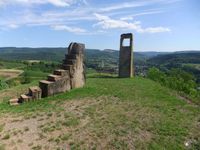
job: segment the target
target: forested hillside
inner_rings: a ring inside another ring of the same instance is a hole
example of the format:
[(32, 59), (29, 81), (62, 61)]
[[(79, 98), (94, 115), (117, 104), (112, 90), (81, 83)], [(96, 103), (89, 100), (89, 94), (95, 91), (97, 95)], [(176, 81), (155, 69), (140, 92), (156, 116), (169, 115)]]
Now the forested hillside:
[(183, 70), (192, 74), (196, 77), (198, 83), (200, 83), (200, 52), (198, 51), (187, 51), (183, 52), (177, 52), (169, 54), (163, 55), (159, 55), (149, 59), (148, 60), (147, 62), (149, 66), (155, 66), (159, 68), (163, 71), (166, 71), (173, 68), (178, 68)]

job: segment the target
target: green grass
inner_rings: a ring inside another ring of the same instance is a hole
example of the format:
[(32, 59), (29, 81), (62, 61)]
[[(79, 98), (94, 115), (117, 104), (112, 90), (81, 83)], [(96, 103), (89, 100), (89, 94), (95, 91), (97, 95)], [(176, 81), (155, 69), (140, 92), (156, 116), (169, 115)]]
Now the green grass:
[(26, 67), (26, 65), (21, 62), (15, 61), (8, 61), (0, 60), (0, 69), (20, 69)]
[(51, 73), (47, 73), (40, 71), (34, 71), (30, 70), (26, 70), (25, 69), (24, 74), (26, 74), (31, 80), (32, 81), (40, 79), (46, 79), (47, 78), (47, 74), (48, 75)]
[[(98, 147), (98, 141), (106, 139), (108, 145), (104, 148), (109, 149), (127, 149), (131, 148), (140, 149), (185, 149), (184, 142), (192, 139), (198, 146), (200, 142), (199, 124), (200, 122), (200, 107), (196, 105), (188, 104), (184, 101), (177, 98), (175, 92), (156, 83), (147, 79), (137, 77), (130, 79), (120, 79), (113, 76), (109, 76), (105, 75), (90, 75), (84, 88), (75, 89), (68, 93), (59, 94), (55, 96), (32, 102), (23, 104), (17, 107), (9, 106), (6, 102), (0, 103), (0, 115), (4, 115), (6, 113), (26, 115), (29, 113), (39, 112), (37, 113), (46, 112), (46, 113), (53, 112), (63, 112), (64, 107), (63, 106), (64, 103), (75, 99), (79, 101), (86, 99), (94, 99), (97, 103), (92, 104), (85, 108), (84, 109), (83, 117), (90, 117), (90, 123), (83, 129), (72, 132), (78, 135), (83, 130), (92, 138), (93, 144), (93, 148)], [(65, 118), (67, 118), (62, 126), (66, 126), (71, 128), (75, 128), (80, 125), (81, 121), (80, 118), (66, 114), (65, 113)], [(86, 146), (84, 143), (88, 143), (87, 138), (83, 138), (83, 142), (78, 139), (71, 143), (70, 144), (72, 149), (74, 149)], [(42, 128), (48, 131), (55, 130), (53, 125), (48, 128)], [(195, 148), (195, 144), (192, 144), (190, 149)], [(68, 137), (67, 136), (62, 138), (67, 141)], [(53, 115), (49, 115), (50, 118)]]

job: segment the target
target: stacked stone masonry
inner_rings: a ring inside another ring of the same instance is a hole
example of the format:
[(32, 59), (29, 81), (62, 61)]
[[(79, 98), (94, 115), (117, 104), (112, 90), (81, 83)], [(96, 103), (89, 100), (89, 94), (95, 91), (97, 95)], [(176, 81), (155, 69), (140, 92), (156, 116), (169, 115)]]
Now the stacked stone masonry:
[(65, 58), (63, 61), (62, 68), (54, 71), (53, 74), (48, 75), (47, 79), (45, 80), (41, 80), (39, 83), (39, 88), (38, 86), (32, 87), (30, 87), (28, 92), (27, 94), (23, 94), (19, 97), (21, 98), (12, 99), (9, 101), (10, 105), (17, 105), (21, 103), (39, 99), (57, 94), (58, 93), (67, 92), (74, 88), (79, 88), (84, 86), (85, 82), (85, 78), (84, 61), (84, 54), (85, 46), (84, 44), (76, 43), (71, 43), (68, 48), (68, 52), (65, 56)]

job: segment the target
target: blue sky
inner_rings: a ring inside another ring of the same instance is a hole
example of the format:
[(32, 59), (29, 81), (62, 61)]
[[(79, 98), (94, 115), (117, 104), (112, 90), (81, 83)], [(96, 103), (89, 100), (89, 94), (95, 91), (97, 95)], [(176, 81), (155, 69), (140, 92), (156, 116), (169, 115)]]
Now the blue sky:
[(14, 46), (19, 47), (68, 47), (69, 42), (73, 41), (85, 43), (87, 48), (106, 49), (106, 48), (115, 49), (119, 49), (119, 38), (121, 33), (128, 33), (130, 32), (134, 34), (134, 49), (137, 51), (168, 51), (191, 50), (200, 50), (200, 0), (0, 0), (0, 47)]

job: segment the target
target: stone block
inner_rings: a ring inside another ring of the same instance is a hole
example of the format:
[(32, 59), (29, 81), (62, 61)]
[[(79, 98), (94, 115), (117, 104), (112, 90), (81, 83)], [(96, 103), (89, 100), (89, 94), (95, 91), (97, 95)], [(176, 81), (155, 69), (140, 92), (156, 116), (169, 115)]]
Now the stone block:
[(30, 87), (29, 90), (29, 94), (32, 98), (34, 100), (41, 99), (42, 91), (40, 88), (41, 87), (35, 86), (34, 87)]
[(63, 63), (62, 68), (69, 71), (70, 74), (73, 70), (72, 71), (73, 66), (72, 65), (64, 64)]
[(28, 95), (22, 94), (20, 97), (20, 101), (23, 102), (27, 102), (33, 99), (32, 98), (32, 97)]
[(63, 64), (71, 65), (75, 65), (76, 64), (76, 60), (70, 59), (66, 59), (68, 60), (65, 60)]
[(42, 90), (42, 97), (46, 97), (57, 94), (58, 93), (67, 92), (65, 91), (70, 91), (71, 87), (70, 80), (68, 77), (65, 77), (61, 78), (58, 80), (54, 82), (49, 81), (45, 80), (40, 81), (39, 84), (39, 85)]
[(62, 77), (58, 75), (54, 75), (50, 74), (52, 75), (48, 75), (48, 81), (57, 81), (61, 79)]
[(10, 99), (9, 102), (11, 104), (20, 102), (19, 101), (19, 99), (17, 98), (13, 98), (15, 99)]
[(54, 71), (54, 75), (58, 75), (64, 77), (64, 76), (69, 77), (69, 71), (67, 70), (61, 69), (56, 70)]
[(77, 57), (77, 55), (75, 54), (66, 54), (65, 57), (66, 61), (68, 59), (76, 59)]

